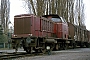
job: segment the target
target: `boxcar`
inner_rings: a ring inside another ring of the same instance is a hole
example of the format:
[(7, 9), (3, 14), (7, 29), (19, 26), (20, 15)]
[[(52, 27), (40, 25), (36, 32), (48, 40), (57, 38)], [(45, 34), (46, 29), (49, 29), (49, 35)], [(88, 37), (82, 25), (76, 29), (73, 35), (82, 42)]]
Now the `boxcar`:
[(70, 40), (71, 44), (70, 42), (71, 47), (73, 44), (74, 49), (76, 47), (88, 47), (88, 38), (89, 40), (88, 36), (88, 34), (89, 36), (88, 31), (85, 27), (84, 25), (84, 27), (76, 25), (69, 23), (68, 22), (69, 30), (68, 28), (69, 32), (68, 30), (69, 33), (68, 40)]

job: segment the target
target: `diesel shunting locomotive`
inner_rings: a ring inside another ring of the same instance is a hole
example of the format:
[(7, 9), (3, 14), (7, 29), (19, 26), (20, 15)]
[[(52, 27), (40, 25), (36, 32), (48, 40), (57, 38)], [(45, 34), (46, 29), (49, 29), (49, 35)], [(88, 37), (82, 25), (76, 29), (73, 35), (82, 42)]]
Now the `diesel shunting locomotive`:
[(20, 14), (22, 15), (18, 15), (14, 16), (14, 35), (13, 33), (11, 40), (12, 38), (12, 46), (17, 52), (18, 48), (18, 46), (19, 48), (21, 44), (23, 48), (27, 53), (32, 53), (32, 51), (38, 52), (42, 52), (45, 53), (47, 49), (47, 46), (48, 48), (49, 46), (50, 50), (55, 50), (66, 49), (70, 47), (74, 48), (78, 46), (83, 47), (89, 47), (90, 39), (90, 31), (89, 31), (84, 27), (75, 25), (68, 22), (67, 23), (65, 19), (61, 17), (56, 14), (54, 14), (44, 15), (39, 17), (33, 14)]

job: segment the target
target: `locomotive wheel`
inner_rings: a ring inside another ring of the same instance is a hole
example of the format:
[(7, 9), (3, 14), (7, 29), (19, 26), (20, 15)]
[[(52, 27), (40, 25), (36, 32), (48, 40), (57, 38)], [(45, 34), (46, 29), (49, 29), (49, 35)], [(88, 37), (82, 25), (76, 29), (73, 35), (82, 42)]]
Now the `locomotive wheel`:
[(46, 49), (44, 48), (40, 50), (42, 51), (40, 52), (45, 53), (46, 51)]
[(40, 50), (36, 49), (38, 50), (35, 50), (36, 53), (40, 53)]
[(68, 44), (65, 44), (63, 47), (64, 50), (68, 49)]
[(26, 50), (27, 53), (31, 53), (31, 51), (28, 47)]
[[(48, 44), (50, 45), (46, 45), (46, 47), (49, 46), (50, 46), (50, 51), (52, 51), (54, 49), (55, 45), (56, 44)], [(42, 53), (46, 53), (47, 51), (47, 49), (46, 49), (44, 45), (44, 49), (43, 47), (41, 50)]]
[(80, 47), (83, 48), (84, 47), (84, 43), (81, 42)]
[(50, 48), (51, 51), (54, 50), (55, 46), (54, 42), (53, 45), (52, 43), (50, 47), (51, 49)]
[(24, 47), (24, 49), (27, 53), (31, 53), (31, 47)]
[(78, 44), (74, 43), (73, 44), (73, 49), (77, 47), (75, 46)]
[(89, 44), (87, 42), (86, 47), (89, 48)]
[(57, 43), (56, 46), (56, 50), (59, 50), (59, 47)]
[(88, 49), (89, 47), (89, 43), (85, 43), (85, 45)]

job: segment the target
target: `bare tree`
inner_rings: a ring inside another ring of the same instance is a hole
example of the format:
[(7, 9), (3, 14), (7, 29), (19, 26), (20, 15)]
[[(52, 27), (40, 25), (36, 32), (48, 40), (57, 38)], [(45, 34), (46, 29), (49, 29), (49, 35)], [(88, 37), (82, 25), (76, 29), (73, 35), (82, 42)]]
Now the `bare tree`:
[(74, 13), (74, 20), (76, 24), (82, 26), (80, 25), (85, 26), (85, 19), (84, 15), (85, 17), (84, 12), (84, 7), (83, 0), (75, 0)]
[(9, 18), (10, 8), (10, 4), (9, 0), (1, 0), (1, 24), (3, 28), (5, 34), (6, 33), (7, 33), (8, 26)]
[(31, 2), (29, 4), (31, 5), (28, 5), (32, 7), (28, 9), (32, 9), (32, 12), (36, 15), (40, 16), (44, 14), (57, 14), (61, 16), (67, 20), (65, 21), (72, 23), (72, 24), (83, 25), (84, 26), (85, 25), (84, 20), (84, 15), (83, 10), (84, 12), (83, 7), (84, 9), (83, 0), (23, 0), (26, 1)]

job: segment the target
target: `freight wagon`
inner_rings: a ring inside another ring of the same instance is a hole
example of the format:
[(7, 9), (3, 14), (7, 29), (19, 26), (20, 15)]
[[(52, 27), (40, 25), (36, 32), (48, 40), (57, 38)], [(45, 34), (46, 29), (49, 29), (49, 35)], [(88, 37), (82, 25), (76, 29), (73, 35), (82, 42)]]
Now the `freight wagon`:
[(69, 32), (68, 40), (69, 39), (72, 41), (70, 42), (74, 42), (70, 44), (72, 45), (73, 43), (73, 48), (78, 47), (76, 46), (81, 47), (89, 47), (89, 41), (90, 37), (89, 34), (90, 34), (88, 30), (87, 30), (85, 26), (82, 27), (82, 26), (75, 25), (68, 22), (69, 29), (68, 33)]

